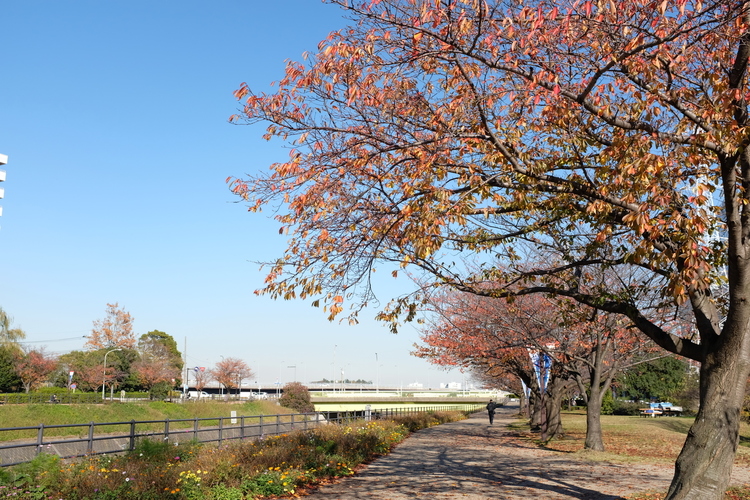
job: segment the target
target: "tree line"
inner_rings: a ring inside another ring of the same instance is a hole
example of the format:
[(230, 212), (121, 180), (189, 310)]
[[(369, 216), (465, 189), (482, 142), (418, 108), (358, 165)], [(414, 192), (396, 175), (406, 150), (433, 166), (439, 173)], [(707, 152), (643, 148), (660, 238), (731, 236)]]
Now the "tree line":
[[(92, 330), (84, 345), (84, 350), (74, 351), (57, 356), (47, 353), (44, 348), (29, 348), (24, 345), (25, 332), (18, 328), (12, 328), (12, 318), (0, 307), (0, 392), (29, 392), (44, 386), (54, 386), (62, 389), (92, 392), (100, 390), (110, 394), (115, 391), (146, 392), (153, 398), (164, 398), (171, 391), (183, 385), (183, 358), (173, 337), (163, 331), (153, 330), (137, 337), (133, 330), (133, 317), (115, 302), (106, 306), (104, 318), (94, 321)], [(238, 387), (242, 380), (254, 376), (245, 361), (231, 357), (224, 358), (211, 369), (195, 372), (196, 386), (200, 390), (211, 381), (216, 381), (228, 390)]]

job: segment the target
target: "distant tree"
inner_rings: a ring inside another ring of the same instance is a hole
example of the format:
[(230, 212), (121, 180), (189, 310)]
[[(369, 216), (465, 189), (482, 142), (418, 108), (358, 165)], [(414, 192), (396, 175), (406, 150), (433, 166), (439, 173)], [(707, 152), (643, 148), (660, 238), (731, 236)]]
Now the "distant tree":
[(10, 328), (13, 321), (11, 317), (0, 307), (0, 346), (4, 346), (10, 344), (18, 347), (17, 342), (25, 338), (25, 332), (19, 328)]
[(15, 365), (17, 357), (17, 350), (6, 345), (7, 346), (0, 346), (0, 393), (17, 392), (23, 384), (15, 369)]
[(104, 319), (94, 321), (92, 331), (88, 338), (85, 346), (92, 350), (118, 347), (130, 349), (134, 349), (136, 345), (136, 340), (132, 330), (132, 325), (133, 319), (130, 314), (119, 307), (117, 303), (107, 305)]
[[(182, 355), (178, 349), (177, 343), (172, 336), (164, 332), (157, 330), (152, 330), (140, 337), (138, 343), (138, 351), (142, 352), (158, 350), (160, 356), (164, 357), (163, 359), (174, 368), (177, 375), (170, 378), (174, 378), (177, 384), (181, 384), (181, 377), (183, 365)], [(158, 347), (162, 345), (163, 349)]]
[(103, 378), (102, 354), (98, 351), (72, 351), (59, 357), (59, 361), (65, 372), (73, 371), (74, 373), (72, 380), (81, 391), (92, 391), (102, 384)]
[(213, 378), (213, 371), (209, 370), (201, 369), (199, 366), (194, 372), (195, 380), (194, 384), (195, 388), (198, 392), (198, 397), (200, 400), (200, 394), (206, 386)]
[(308, 388), (299, 382), (293, 382), (286, 384), (283, 388), (283, 393), (279, 400), (279, 404), (284, 407), (303, 413), (315, 411), (314, 406), (311, 400)]
[(57, 368), (57, 360), (52, 356), (44, 352), (44, 350), (30, 350), (18, 356), (15, 365), (16, 372), (22, 383), (26, 393), (39, 387), (43, 382), (47, 381), (50, 376)]
[(234, 388), (239, 388), (242, 380), (252, 378), (253, 373), (245, 362), (237, 358), (230, 357), (223, 359), (217, 363), (215, 367), (211, 372), (213, 379), (220, 383), (229, 392)]
[(151, 337), (142, 338), (139, 344), (139, 359), (132, 365), (132, 369), (137, 378), (148, 391), (152, 399), (155, 395), (154, 388), (158, 386), (173, 387), (180, 374), (180, 367), (175, 365), (175, 359), (173, 354), (166, 345), (159, 340)]
[(622, 378), (622, 386), (632, 399), (639, 400), (647, 400), (654, 399), (664, 401), (668, 401), (683, 390), (686, 384), (688, 376), (688, 364), (683, 360), (672, 356), (668, 356), (657, 360), (633, 366), (627, 370)]
[(103, 365), (104, 357), (108, 351), (107, 349), (100, 349), (93, 351), (73, 351), (60, 356), (59, 361), (64, 373), (75, 372), (72, 381), (80, 389), (86, 391), (100, 390), (103, 383), (110, 386), (119, 387), (131, 390), (137, 390), (141, 388), (137, 380), (131, 374), (131, 366), (138, 359), (137, 351), (127, 349), (112, 352), (108, 355), (106, 373)]

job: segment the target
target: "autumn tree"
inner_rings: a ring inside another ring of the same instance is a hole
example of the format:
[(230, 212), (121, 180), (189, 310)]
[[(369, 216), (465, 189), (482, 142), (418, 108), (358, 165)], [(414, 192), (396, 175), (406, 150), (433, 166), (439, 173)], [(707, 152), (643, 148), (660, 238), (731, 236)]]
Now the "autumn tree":
[(416, 346), (415, 355), (427, 359), (434, 364), (446, 366), (461, 366), (489, 378), (499, 378), (511, 373), (529, 388), (530, 422), (532, 429), (541, 431), (546, 440), (563, 432), (559, 402), (568, 385), (570, 377), (557, 366), (536, 366), (531, 356), (543, 353), (558, 325), (553, 304), (533, 297), (526, 297), (518, 300), (511, 306), (504, 301), (455, 291), (446, 291), (431, 298), (433, 313), (421, 336), (422, 343)]
[[(83, 391), (95, 391), (101, 389), (102, 385), (109, 386), (112, 391), (116, 387), (131, 390), (135, 390), (140, 388), (133, 376), (131, 367), (138, 357), (137, 351), (124, 349), (116, 351), (105, 349), (90, 351), (73, 351), (59, 356), (59, 361), (65, 372), (74, 371), (72, 382)], [(107, 360), (106, 371), (104, 365), (104, 358), (107, 354)]]
[[(98, 351), (72, 351), (59, 357), (60, 364), (64, 367), (66, 372), (74, 371), (74, 375), (72, 381), (79, 388), (84, 391), (93, 391), (102, 385), (104, 377), (103, 368), (103, 355)], [(111, 356), (107, 361), (112, 362)]]
[[(641, 356), (652, 349), (648, 343), (633, 334), (620, 315), (596, 314), (596, 310), (573, 304), (569, 301), (539, 296), (522, 296), (509, 305), (505, 300), (452, 291), (433, 298), (434, 318), (424, 329), (416, 354), (439, 364), (454, 359), (483, 372), (490, 377), (499, 377), (512, 372), (531, 389), (532, 426), (543, 428), (546, 439), (562, 432), (560, 417), (561, 400), (574, 382), (586, 402), (587, 416), (585, 448), (600, 451), (604, 450), (600, 417), (603, 398), (619, 370), (646, 359)], [(531, 354), (548, 358), (552, 362), (548, 369), (549, 383), (542, 394), (538, 381), (540, 371), (530, 360)], [(543, 404), (544, 418), (541, 422), (541, 407), (534, 406)]]
[(129, 313), (119, 307), (118, 303), (108, 304), (107, 305), (104, 319), (94, 321), (92, 331), (84, 345), (90, 349), (101, 349), (117, 347), (129, 349), (134, 349), (136, 345), (136, 340), (132, 330), (133, 319)]
[(194, 379), (195, 377), (194, 386), (198, 393), (198, 397), (200, 400), (200, 395), (203, 390), (210, 381), (213, 380), (213, 370), (206, 370), (201, 367), (196, 367), (194, 370)]
[(157, 330), (153, 330), (141, 336), (138, 342), (138, 350), (142, 357), (148, 357), (152, 359), (158, 359), (169, 367), (174, 374), (170, 378), (174, 378), (179, 385), (183, 366), (182, 356), (178, 349), (177, 344), (172, 336), (164, 332)]
[(175, 385), (180, 376), (182, 363), (178, 353), (176, 354), (170, 347), (168, 342), (164, 342), (164, 336), (144, 334), (139, 341), (138, 348), (139, 359), (132, 364), (132, 369), (138, 380), (149, 393), (153, 399), (156, 386), (162, 386), (162, 392), (166, 392)]
[(245, 362), (240, 359), (232, 357), (227, 357), (216, 363), (215, 367), (211, 371), (212, 378), (221, 384), (227, 391), (228, 395), (232, 388), (237, 388), (239, 394), (240, 383), (244, 379), (248, 379), (253, 377), (253, 373)]
[(15, 362), (15, 369), (17, 374), (21, 381), (25, 391), (27, 393), (41, 386), (57, 368), (57, 360), (43, 350), (25, 350), (22, 354), (18, 356)]
[[(427, 288), (445, 286), (497, 297), (535, 293), (557, 294), (629, 319), (638, 330), (666, 350), (700, 363), (701, 405), (678, 460), (667, 500), (719, 500), (728, 486), (739, 436), (740, 409), (750, 368), (750, 237), (750, 172), (748, 78), (750, 13), (745, 1), (639, 0), (537, 2), (532, 5), (508, 0), (328, 0), (346, 11), (352, 24), (333, 33), (302, 63), (291, 61), (273, 93), (256, 93), (243, 84), (235, 94), (245, 105), (232, 120), (268, 124), (266, 138), (278, 137), (291, 146), (289, 158), (274, 164), (266, 176), (229, 180), (232, 189), (257, 211), (270, 203), (289, 241), (285, 254), (270, 264), (264, 293), (283, 298), (299, 297), (323, 305), (331, 319), (348, 308), (351, 316), (375, 301), (372, 276), (377, 264), (410, 267)], [(641, 297), (645, 292), (662, 301), (660, 308), (690, 307), (694, 329), (688, 337), (671, 330)], [(421, 295), (400, 296), (378, 316), (394, 323), (415, 318)], [(590, 277), (606, 272), (631, 277), (615, 292)], [(532, 250), (549, 257), (529, 264), (525, 258)], [(724, 283), (726, 293), (712, 293)]]

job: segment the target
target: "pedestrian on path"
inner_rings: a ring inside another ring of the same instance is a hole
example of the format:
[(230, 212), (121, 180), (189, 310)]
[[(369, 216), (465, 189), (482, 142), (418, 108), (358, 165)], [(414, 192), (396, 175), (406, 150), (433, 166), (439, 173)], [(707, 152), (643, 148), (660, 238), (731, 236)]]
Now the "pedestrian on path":
[(490, 425), (492, 425), (493, 424), (495, 412), (496, 408), (500, 406), (493, 401), (492, 398), (486, 406), (488, 413)]

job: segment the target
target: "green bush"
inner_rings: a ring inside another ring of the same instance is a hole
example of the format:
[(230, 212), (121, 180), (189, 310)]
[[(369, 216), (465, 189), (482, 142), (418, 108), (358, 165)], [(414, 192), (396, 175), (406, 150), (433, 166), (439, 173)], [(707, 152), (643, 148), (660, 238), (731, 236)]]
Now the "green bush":
[(613, 406), (613, 415), (621, 415), (640, 416), (640, 404), (632, 402), (628, 402), (616, 400)]
[(614, 410), (615, 402), (611, 391), (607, 391), (604, 395), (602, 399), (601, 410), (601, 415), (612, 415)]
[(284, 407), (303, 413), (314, 412), (315, 410), (314, 406), (311, 401), (310, 395), (307, 387), (298, 382), (293, 382), (285, 385), (283, 389), (283, 393), (279, 400), (279, 404)]

